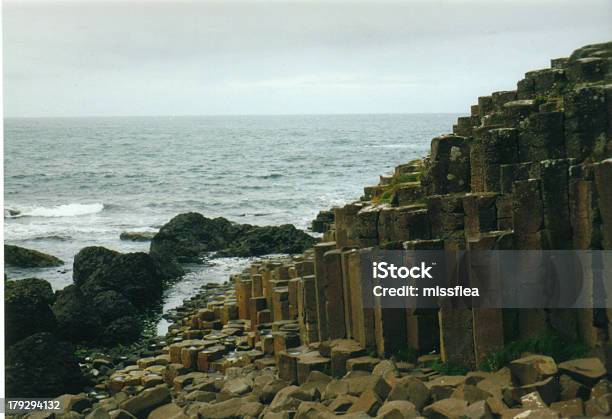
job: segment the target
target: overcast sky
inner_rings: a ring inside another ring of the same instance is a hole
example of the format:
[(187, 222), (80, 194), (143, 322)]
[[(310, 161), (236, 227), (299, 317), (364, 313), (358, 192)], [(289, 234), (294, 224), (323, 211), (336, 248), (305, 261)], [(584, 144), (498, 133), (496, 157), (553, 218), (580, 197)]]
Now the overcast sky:
[(567, 56), (574, 49), (585, 44), (612, 40), (612, 0), (427, 0), (394, 2), (314, 1), (289, 2), (271, 1), (96, 2), (83, 0), (72, 3), (51, 1), (37, 2), (20, 0), (3, 3), (4, 57), (4, 109), (7, 116), (279, 114), (466, 112), (478, 96), (497, 90), (512, 89), (526, 71), (549, 66), (549, 58)]

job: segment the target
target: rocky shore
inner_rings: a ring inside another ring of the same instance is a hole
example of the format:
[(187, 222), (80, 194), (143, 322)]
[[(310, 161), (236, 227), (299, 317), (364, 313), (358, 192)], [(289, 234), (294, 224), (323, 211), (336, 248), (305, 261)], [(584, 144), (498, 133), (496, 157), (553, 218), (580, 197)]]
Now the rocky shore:
[[(362, 302), (360, 254), (367, 248), (457, 250), (612, 249), (612, 43), (582, 47), (567, 58), (551, 60), (551, 68), (529, 72), (514, 90), (480, 97), (468, 116), (459, 118), (451, 134), (432, 139), (430, 156), (398, 166), (392, 175), (382, 176), (378, 185), (366, 187), (362, 199), (321, 213), (313, 223), (313, 230), (324, 234), (320, 243), (289, 226), (273, 228), (234, 225), (222, 219), (209, 220), (198, 214), (183, 214), (170, 221), (152, 240), (150, 253), (122, 255), (98, 248), (84, 249), (75, 260), (74, 285), (54, 296), (37, 280), (28, 285), (9, 284), (7, 319), (15, 315), (14, 343), (7, 351), (7, 389), (28, 397), (51, 391), (71, 393), (60, 396), (68, 413), (42, 416), (102, 418), (325, 418), (339, 415), (356, 418), (511, 418), (604, 417), (612, 415), (610, 318), (607, 310), (481, 309), (455, 305), (432, 309), (367, 308)], [(53, 322), (64, 322), (56, 331), (69, 340), (95, 329), (99, 336), (123, 336), (123, 332), (105, 331), (120, 319), (130, 319), (161, 300), (160, 290), (181, 271), (181, 263), (197, 261), (207, 252), (236, 255), (293, 254), (259, 259), (223, 285), (207, 285), (194, 297), (166, 316), (173, 323), (166, 336), (149, 338), (128, 354), (91, 353), (77, 361), (66, 344), (56, 341)], [(87, 316), (80, 312), (110, 291), (106, 321), (84, 326)], [(32, 314), (18, 312), (26, 300), (38, 305)], [(53, 371), (49, 367), (59, 356), (64, 364)], [(69, 316), (61, 313), (73, 305), (78, 308)], [(20, 324), (31, 324), (27, 333), (18, 329)], [(29, 348), (42, 347), (39, 357)], [(136, 311), (122, 312), (130, 303)]]

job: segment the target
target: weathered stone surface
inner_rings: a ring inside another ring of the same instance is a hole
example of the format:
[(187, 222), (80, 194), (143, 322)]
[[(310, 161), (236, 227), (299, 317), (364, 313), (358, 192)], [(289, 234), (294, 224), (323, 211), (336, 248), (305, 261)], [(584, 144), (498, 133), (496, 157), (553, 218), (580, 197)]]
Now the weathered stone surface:
[(607, 371), (599, 358), (584, 358), (580, 359), (576, 359), (560, 363), (558, 366), (559, 371), (568, 375), (584, 385), (592, 386), (603, 377), (607, 374)]
[(135, 396), (126, 400), (119, 405), (120, 408), (139, 418), (146, 418), (149, 413), (154, 409), (167, 403), (171, 400), (170, 391), (165, 385), (161, 385), (152, 388), (143, 390), (142, 392)]
[(74, 355), (74, 348), (70, 344), (60, 341), (48, 332), (40, 332), (32, 335), (12, 345), (6, 352), (6, 393), (8, 397), (17, 397), (26, 398), (39, 397), (43, 395), (50, 397), (58, 396), (65, 393), (77, 393), (85, 382), (78, 364), (78, 361)]
[(468, 406), (467, 402), (463, 400), (452, 398), (437, 401), (428, 406), (423, 410), (423, 414), (428, 418), (445, 419), (458, 419), (464, 415)]
[(4, 247), (4, 260), (7, 265), (23, 268), (35, 268), (61, 266), (65, 263), (55, 256), (49, 255), (36, 250), (23, 248), (18, 246), (5, 244)]
[(352, 413), (363, 412), (371, 416), (375, 416), (380, 407), (382, 403), (379, 397), (373, 390), (369, 389), (369, 390), (364, 391), (348, 410), (347, 413), (351, 414)]
[(273, 253), (299, 253), (314, 244), (314, 238), (290, 225), (260, 227), (256, 226), (235, 224), (221, 217), (210, 219), (196, 213), (185, 213), (175, 217), (162, 227), (152, 240), (150, 251), (151, 255), (159, 260), (164, 261), (200, 262), (200, 256), (205, 252), (218, 251), (218, 256), (255, 256)]
[(389, 401), (383, 404), (383, 406), (378, 410), (377, 415), (377, 419), (410, 419), (419, 417), (417, 410), (413, 404), (408, 401), (402, 400), (397, 400), (395, 401)]
[(5, 315), (5, 343), (9, 346), (26, 337), (35, 333), (42, 332), (53, 332), (56, 327), (56, 320), (50, 306), (54, 302), (55, 298), (50, 284), (45, 280), (34, 278), (28, 278), (17, 281), (5, 281), (4, 299)]
[(421, 380), (411, 377), (404, 377), (397, 380), (391, 389), (386, 401), (406, 400), (412, 403), (420, 412), (430, 399), (430, 391)]
[(514, 380), (521, 385), (528, 385), (543, 380), (556, 374), (557, 372), (557, 366), (554, 360), (550, 357), (542, 355), (533, 355), (515, 360), (510, 363), (510, 369)]
[(550, 407), (553, 410), (557, 412), (563, 417), (575, 417), (584, 415), (584, 404), (582, 400), (577, 398), (571, 400), (556, 402), (551, 404)]

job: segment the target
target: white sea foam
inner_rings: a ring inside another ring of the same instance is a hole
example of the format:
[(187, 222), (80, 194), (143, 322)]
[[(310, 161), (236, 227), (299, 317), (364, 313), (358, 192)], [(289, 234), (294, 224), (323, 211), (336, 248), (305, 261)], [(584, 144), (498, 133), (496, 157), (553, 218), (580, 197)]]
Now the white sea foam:
[(86, 204), (72, 203), (74, 204), (68, 204), (49, 207), (35, 207), (21, 210), (17, 209), (18, 213), (12, 217), (24, 217), (28, 216), (33, 217), (72, 217), (93, 214), (101, 212), (104, 208), (104, 204), (100, 203)]

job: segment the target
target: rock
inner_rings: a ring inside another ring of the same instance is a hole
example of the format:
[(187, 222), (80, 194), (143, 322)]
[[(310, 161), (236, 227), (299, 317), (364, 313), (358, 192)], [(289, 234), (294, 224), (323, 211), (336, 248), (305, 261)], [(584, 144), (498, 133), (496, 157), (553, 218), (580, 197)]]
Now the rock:
[(74, 355), (74, 349), (70, 344), (60, 341), (51, 334), (44, 331), (30, 336), (16, 343), (6, 351), (6, 391), (7, 397), (20, 397), (24, 398), (33, 397), (55, 397), (65, 393), (77, 393), (85, 383), (79, 367), (78, 361)]
[(166, 404), (171, 401), (170, 390), (164, 385), (160, 385), (152, 388), (145, 389), (140, 393), (124, 401), (119, 405), (120, 409), (124, 410), (140, 419), (142, 418), (146, 418), (148, 414), (158, 407)]
[(491, 394), (481, 389), (476, 386), (467, 384), (463, 384), (456, 388), (453, 392), (451, 396), (452, 398), (456, 398), (467, 401), (469, 405), (478, 401), (484, 401), (491, 397)]
[(428, 382), (427, 381), (426, 386), (430, 391), (430, 393), (432, 400), (436, 401), (444, 399), (451, 397), (452, 394), (456, 388), (465, 382), (466, 378), (465, 376), (440, 376)]
[(562, 374), (559, 378), (560, 390), (560, 400), (570, 400), (578, 397), (586, 401), (589, 397), (591, 392), (589, 388), (578, 382), (566, 374)]
[(387, 382), (381, 377), (366, 375), (367, 376), (354, 377), (342, 380), (347, 382), (348, 386), (348, 393), (357, 396), (371, 389), (381, 400), (386, 400), (391, 388)]
[(104, 266), (109, 264), (119, 253), (115, 251), (107, 249), (103, 247), (92, 246), (81, 249), (75, 256), (73, 267), (73, 281), (78, 286), (82, 285), (94, 272)]
[(141, 232), (133, 232), (127, 231), (120, 234), (120, 240), (128, 241), (143, 242), (152, 240), (156, 233), (147, 231)]
[(575, 359), (561, 363), (558, 367), (560, 371), (568, 375), (584, 385), (591, 387), (607, 374), (607, 371), (603, 364), (599, 358), (584, 358), (580, 359)]
[(381, 360), (378, 358), (367, 356), (358, 357), (349, 359), (346, 363), (346, 367), (348, 371), (366, 371), (371, 372), (374, 368)]
[(584, 416), (584, 404), (582, 400), (578, 398), (569, 400), (552, 403), (550, 406), (551, 409), (559, 413), (563, 417), (577, 417)]
[(118, 409), (109, 412), (109, 415), (111, 419), (133, 419), (136, 417), (124, 410)]
[(243, 418), (248, 417), (253, 418), (257, 418), (262, 411), (263, 411), (264, 407), (261, 403), (257, 402), (249, 402), (242, 404), (240, 408), (237, 413), (237, 416)]
[(316, 241), (313, 237), (289, 224), (277, 226), (265, 226), (261, 227), (255, 226), (249, 229), (244, 235), (240, 236), (226, 248), (219, 251), (217, 256), (222, 257), (240, 257), (259, 256), (267, 254), (292, 254), (299, 253), (313, 246)]
[(542, 355), (532, 355), (512, 361), (510, 365), (512, 376), (520, 385), (528, 385), (545, 379), (556, 374), (557, 372), (557, 367), (553, 358)]
[(439, 419), (458, 419), (465, 415), (468, 405), (466, 401), (458, 399), (450, 398), (446, 399), (440, 400), (426, 407), (423, 411), (425, 417)]
[(239, 417), (238, 414), (244, 402), (242, 399), (230, 399), (218, 403), (204, 404), (199, 408), (198, 413), (200, 418), (214, 419), (235, 418)]
[(157, 263), (147, 253), (137, 252), (116, 255), (109, 263), (102, 266), (91, 274), (87, 280), (80, 287), (84, 294), (92, 297), (104, 291), (112, 290), (120, 293), (139, 309), (145, 309), (159, 304), (165, 285), (165, 278)]
[(53, 312), (57, 320), (58, 330), (62, 337), (73, 342), (93, 341), (97, 338), (101, 327), (101, 321), (99, 315), (95, 310), (89, 299), (85, 297), (79, 288), (75, 285), (70, 285), (56, 293), (56, 300), (52, 307)]
[[(590, 391), (590, 397), (593, 398), (597, 398), (603, 396), (607, 394), (612, 393), (612, 382), (606, 379), (602, 379), (596, 384), (593, 387)], [(579, 397), (586, 400), (589, 396), (587, 394), (586, 397)]]
[(131, 316), (124, 316), (113, 321), (105, 327), (99, 335), (97, 341), (106, 346), (113, 346), (119, 344), (128, 344), (137, 341), (141, 336), (143, 329), (142, 322), (138, 318)]
[(108, 412), (104, 408), (100, 407), (98, 407), (85, 416), (85, 419), (110, 419), (110, 416)]
[(521, 402), (521, 397), (534, 391), (538, 392), (543, 401), (548, 404), (559, 400), (560, 390), (559, 381), (557, 377), (550, 377), (546, 379), (532, 384), (519, 387), (509, 388), (503, 388), (503, 398), (505, 403), (509, 406), (513, 407), (519, 405)]
[(324, 405), (320, 403), (312, 402), (302, 402), (298, 408), (294, 419), (331, 419), (335, 417), (331, 410)]
[(503, 412), (500, 419), (512, 419), (516, 418), (527, 419), (550, 419), (559, 418), (559, 414), (553, 410), (546, 408), (541, 409), (509, 409)]
[(352, 413), (363, 412), (371, 416), (375, 416), (380, 407), (382, 403), (380, 398), (374, 391), (370, 389), (362, 393), (349, 409), (347, 413)]
[(149, 419), (188, 419), (189, 417), (185, 413), (181, 407), (174, 403), (169, 403), (156, 408), (146, 417)]
[(74, 411), (80, 413), (92, 406), (92, 402), (85, 395), (81, 394), (64, 394), (54, 399), (59, 401), (61, 406), (63, 407), (64, 411)]
[(12, 245), (4, 244), (4, 260), (6, 265), (22, 268), (35, 268), (54, 267), (63, 265), (65, 263), (57, 257), (34, 250)]
[(389, 360), (383, 360), (374, 367), (372, 374), (385, 378), (385, 377), (389, 376), (398, 377), (399, 373), (396, 367), (395, 363)]
[(301, 389), (296, 386), (289, 386), (280, 390), (276, 395), (270, 404), (269, 408), (271, 412), (279, 412), (283, 411), (296, 410), (302, 400), (300, 397), (303, 395), (300, 393)]
[(332, 400), (332, 401), (328, 406), (329, 410), (336, 413), (344, 413), (357, 401), (357, 397), (348, 395), (341, 395)]
[(187, 213), (178, 215), (164, 225), (154, 237), (151, 243), (150, 254), (155, 258), (161, 261), (172, 261), (198, 263), (203, 253), (217, 251), (219, 256), (255, 256), (274, 253), (298, 253), (303, 251), (314, 244), (315, 239), (303, 232), (290, 225), (260, 227), (256, 226), (235, 224), (222, 217), (213, 219), (207, 218), (197, 213)]
[(430, 392), (423, 382), (413, 377), (403, 377), (394, 384), (387, 398), (387, 401), (405, 400), (413, 403), (417, 410), (420, 412), (430, 399)]
[(379, 419), (409, 419), (416, 418), (419, 416), (415, 407), (413, 404), (407, 401), (399, 400), (387, 402), (378, 410), (376, 418)]
[(240, 378), (235, 378), (224, 382), (221, 392), (228, 393), (236, 395), (243, 395), (251, 391), (252, 382), (244, 377), (238, 377)]
[(493, 419), (493, 415), (490, 408), (486, 401), (480, 401), (473, 403), (468, 406), (464, 413), (464, 417), (470, 419)]
[(107, 290), (95, 295), (92, 300), (93, 307), (98, 314), (102, 323), (107, 324), (121, 317), (128, 316), (133, 316), (137, 314), (137, 310), (131, 302), (119, 292), (111, 290)]
[(22, 339), (37, 332), (53, 332), (56, 327), (56, 320), (50, 307), (53, 303), (55, 299), (51, 286), (47, 281), (35, 278), (28, 278), (16, 281), (5, 281), (5, 336), (7, 347)]
[(216, 398), (216, 393), (208, 391), (198, 390), (194, 390), (186, 395), (184, 398), (187, 401), (204, 402), (208, 403), (214, 401)]
[(594, 399), (589, 400), (584, 407), (585, 409), (585, 413), (587, 417), (593, 417), (604, 416), (606, 417), (612, 414), (612, 394), (608, 394)]
[(261, 398), (260, 398), (262, 402), (268, 404), (272, 402), (278, 392), (290, 384), (280, 379), (274, 379), (263, 386), (261, 394)]
[(547, 407), (540, 396), (538, 392), (531, 392), (521, 397), (521, 404), (523, 408), (532, 409), (538, 409)]

